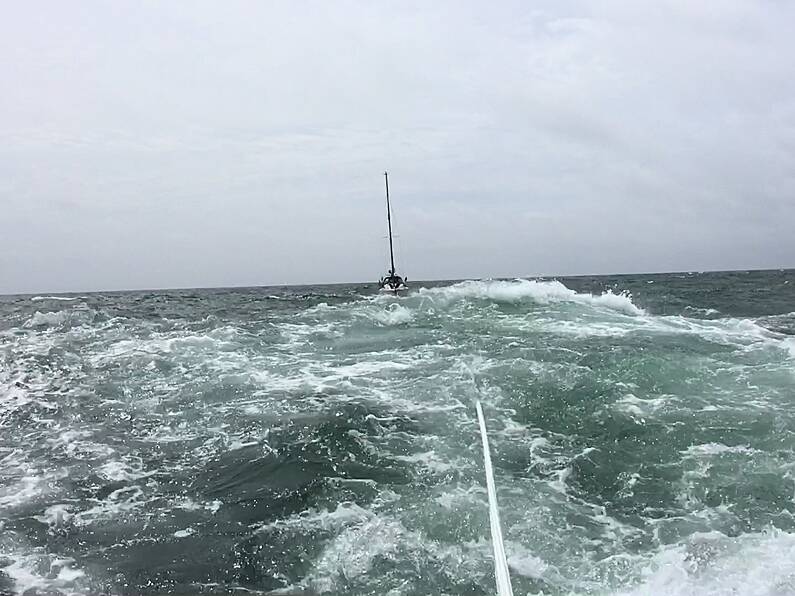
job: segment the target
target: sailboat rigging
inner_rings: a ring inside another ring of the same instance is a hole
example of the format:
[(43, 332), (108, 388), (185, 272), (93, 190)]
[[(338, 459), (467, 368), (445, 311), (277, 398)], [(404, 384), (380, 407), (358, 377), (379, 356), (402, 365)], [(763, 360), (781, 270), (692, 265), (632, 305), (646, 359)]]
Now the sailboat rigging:
[(384, 171), (386, 194), (387, 214), (389, 238), (390, 258), (390, 269), (387, 275), (379, 280), (379, 288), (383, 291), (394, 292), (396, 295), (398, 291), (407, 290), (406, 280), (396, 273), (393, 244), (391, 215), (391, 211), (389, 194), (388, 173)]

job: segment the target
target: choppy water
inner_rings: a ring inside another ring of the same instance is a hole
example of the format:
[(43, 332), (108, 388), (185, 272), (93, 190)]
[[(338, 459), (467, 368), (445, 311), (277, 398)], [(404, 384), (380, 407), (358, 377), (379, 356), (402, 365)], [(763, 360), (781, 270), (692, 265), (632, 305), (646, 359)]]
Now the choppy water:
[(474, 401), (482, 400), (488, 421), (508, 555), (516, 594), (794, 594), (795, 575), (795, 271), (634, 276), (543, 281), (488, 281), (428, 285), (403, 298), (376, 295), (366, 286), (205, 290), (0, 298), (0, 594), (468, 594), (494, 594), (487, 506)]

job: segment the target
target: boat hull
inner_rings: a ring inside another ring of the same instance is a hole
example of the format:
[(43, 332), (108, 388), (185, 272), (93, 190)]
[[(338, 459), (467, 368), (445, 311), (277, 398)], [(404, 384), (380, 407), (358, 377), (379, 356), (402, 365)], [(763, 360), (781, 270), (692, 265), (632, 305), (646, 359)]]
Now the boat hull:
[(401, 285), (396, 287), (384, 286), (380, 287), (378, 291), (385, 293), (394, 293), (407, 291), (409, 288), (405, 285)]

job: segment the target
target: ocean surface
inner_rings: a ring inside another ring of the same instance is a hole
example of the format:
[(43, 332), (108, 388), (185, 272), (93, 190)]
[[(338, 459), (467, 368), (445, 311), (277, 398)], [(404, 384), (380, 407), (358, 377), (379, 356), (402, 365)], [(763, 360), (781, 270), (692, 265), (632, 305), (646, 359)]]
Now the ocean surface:
[(485, 483), (474, 401), (482, 401), (489, 431), (505, 541), (515, 594), (580, 595), (795, 595), (795, 270), (778, 271), (416, 283), (406, 297), (380, 296), (368, 285), (165, 291), (0, 297), (0, 594), (55, 595), (75, 594), (486, 595), (495, 593)]

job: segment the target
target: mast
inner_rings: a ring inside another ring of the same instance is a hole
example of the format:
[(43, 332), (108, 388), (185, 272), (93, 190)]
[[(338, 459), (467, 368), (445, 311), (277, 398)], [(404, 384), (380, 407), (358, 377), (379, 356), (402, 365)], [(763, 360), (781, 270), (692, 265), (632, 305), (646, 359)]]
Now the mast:
[(391, 264), (391, 268), (390, 275), (395, 275), (395, 268), (393, 246), (390, 205), (389, 198), (388, 175), (386, 171), (384, 172), (385, 178), (386, 196), (388, 221), (389, 237), (390, 256)]

